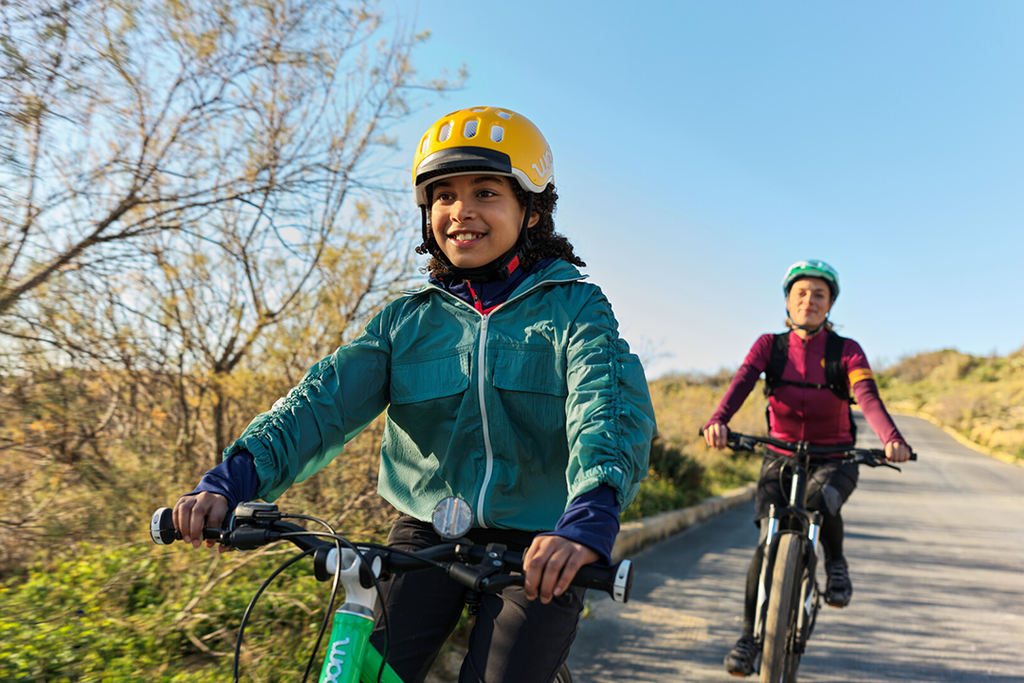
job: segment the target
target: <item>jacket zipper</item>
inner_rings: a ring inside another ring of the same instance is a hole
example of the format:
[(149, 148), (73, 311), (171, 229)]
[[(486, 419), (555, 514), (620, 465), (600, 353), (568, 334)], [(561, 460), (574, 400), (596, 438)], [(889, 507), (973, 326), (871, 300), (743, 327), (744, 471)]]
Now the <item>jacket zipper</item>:
[(493, 470), (493, 452), (489, 432), (489, 425), (485, 400), (486, 354), (486, 343), (489, 315), (481, 313), (481, 326), (479, 348), (478, 353), (480, 357), (478, 379), (478, 399), (479, 399), (485, 449), (485, 473), (478, 496), (477, 511), (477, 522), (483, 528), (487, 528), (484, 516), (485, 503)]

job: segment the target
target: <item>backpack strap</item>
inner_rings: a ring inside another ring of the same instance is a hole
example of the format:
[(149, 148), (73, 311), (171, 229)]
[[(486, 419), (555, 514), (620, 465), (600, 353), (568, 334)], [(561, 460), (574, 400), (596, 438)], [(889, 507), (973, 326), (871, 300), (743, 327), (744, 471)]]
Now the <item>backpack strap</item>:
[(829, 330), (826, 341), (825, 364), (825, 376), (828, 387), (835, 395), (849, 404), (849, 420), (851, 435), (851, 442), (856, 443), (857, 425), (853, 416), (852, 405), (856, 402), (850, 390), (848, 378), (842, 367), (842, 354), (845, 338)]
[(847, 376), (842, 367), (842, 355), (845, 338), (829, 330), (827, 334), (825, 354), (825, 378), (827, 387), (839, 398), (851, 404), (856, 403), (851, 393)]
[(788, 357), (788, 346), (789, 332), (773, 335), (773, 341), (768, 364), (765, 371), (764, 395), (767, 397), (771, 395), (777, 386), (781, 383), (781, 379)]

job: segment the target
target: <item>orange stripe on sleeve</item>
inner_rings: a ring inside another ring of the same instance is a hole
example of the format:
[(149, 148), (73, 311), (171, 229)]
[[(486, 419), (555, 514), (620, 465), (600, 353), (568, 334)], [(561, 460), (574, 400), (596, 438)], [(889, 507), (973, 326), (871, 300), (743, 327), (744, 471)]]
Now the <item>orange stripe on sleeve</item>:
[(849, 372), (849, 381), (851, 389), (857, 382), (874, 378), (873, 372), (867, 368), (856, 368)]

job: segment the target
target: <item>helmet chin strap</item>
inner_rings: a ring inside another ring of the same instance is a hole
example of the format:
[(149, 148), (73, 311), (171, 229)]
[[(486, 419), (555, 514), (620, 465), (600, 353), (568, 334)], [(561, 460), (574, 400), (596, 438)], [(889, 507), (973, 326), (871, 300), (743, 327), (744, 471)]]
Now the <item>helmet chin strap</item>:
[(792, 323), (795, 328), (808, 332), (809, 335), (813, 335), (820, 331), (828, 321), (828, 313), (822, 323), (815, 327), (813, 329), (809, 327), (796, 324), (793, 320), (787, 309), (786, 313), (787, 317)]
[[(534, 194), (528, 191), (527, 198), (526, 211), (517, 241), (512, 248), (490, 263), (474, 268), (459, 268), (453, 265), (440, 248), (437, 256), (449, 272), (451, 278), (479, 282), (484, 282), (508, 279), (511, 274), (518, 266), (521, 258), (531, 245), (528, 232), (530, 219), (533, 212)], [(428, 222), (426, 206), (421, 206), (422, 227), (424, 242), (429, 242), (430, 230)]]

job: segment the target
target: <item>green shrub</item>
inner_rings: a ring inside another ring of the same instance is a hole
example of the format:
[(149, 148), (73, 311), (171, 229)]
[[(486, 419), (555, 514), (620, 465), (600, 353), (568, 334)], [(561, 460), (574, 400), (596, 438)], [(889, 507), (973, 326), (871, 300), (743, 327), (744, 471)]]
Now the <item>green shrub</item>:
[(651, 445), (650, 458), (650, 469), (632, 505), (623, 512), (621, 519), (626, 521), (692, 505), (707, 494), (704, 484), (704, 467), (694, 459), (683, 453), (680, 449), (665, 443), (661, 436), (656, 436)]
[[(206, 682), (230, 680), (233, 650), (240, 618), (259, 585), (286, 556), (279, 553), (228, 554), (220, 558), (182, 548), (161, 548), (140, 544), (108, 548), (80, 544), (55, 561), (30, 565), (25, 580), (8, 580), (0, 589), (0, 680), (7, 682), (111, 681)], [(295, 680), (301, 677), (330, 589), (307, 576), (308, 564), (303, 563), (279, 576), (257, 605), (246, 631), (243, 665), (257, 681)]]

